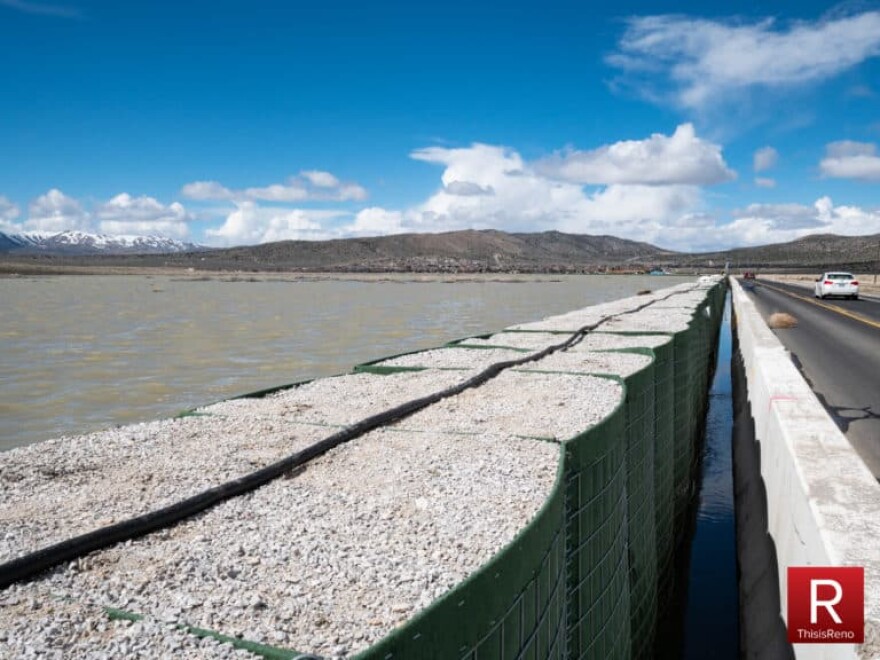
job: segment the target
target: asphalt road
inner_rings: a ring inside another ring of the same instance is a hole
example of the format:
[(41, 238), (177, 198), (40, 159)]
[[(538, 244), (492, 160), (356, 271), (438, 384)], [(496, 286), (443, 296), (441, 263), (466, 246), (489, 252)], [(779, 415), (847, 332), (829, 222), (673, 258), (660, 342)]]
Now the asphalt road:
[(799, 323), (794, 328), (774, 330), (775, 334), (792, 354), (794, 361), (823, 404), (875, 476), (880, 480), (880, 299), (864, 298), (855, 301), (846, 299), (815, 299), (810, 289), (758, 279), (754, 286), (741, 281), (765, 319), (774, 312), (785, 312), (795, 317)]

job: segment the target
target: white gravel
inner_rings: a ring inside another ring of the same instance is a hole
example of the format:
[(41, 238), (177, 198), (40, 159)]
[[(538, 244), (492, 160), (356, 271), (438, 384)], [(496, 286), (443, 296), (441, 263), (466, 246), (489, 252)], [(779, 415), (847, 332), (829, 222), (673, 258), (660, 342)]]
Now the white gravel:
[(147, 619), (136, 622), (125, 620), (110, 620), (103, 608), (87, 602), (65, 601), (53, 597), (40, 588), (14, 586), (0, 595), (0, 657), (9, 659), (40, 658), (63, 660), (70, 658), (89, 660), (108, 660), (118, 658), (133, 658), (152, 659), (162, 657), (198, 659), (256, 658), (252, 654), (212, 639), (202, 639), (154, 619)]
[(659, 309), (653, 310), (647, 309), (635, 313), (615, 318), (602, 326), (603, 330), (607, 332), (635, 331), (640, 332), (679, 332), (687, 329), (694, 315), (688, 310), (677, 311), (670, 309)]
[(467, 390), (456, 396), (444, 400), (400, 422), (400, 426), (406, 429), (453, 433), (485, 433), (500, 432), (530, 437), (564, 440), (569, 439), (591, 427), (611, 413), (621, 400), (622, 387), (612, 380), (579, 375), (528, 373), (516, 371), (507, 371), (478, 388)]
[(387, 375), (359, 374), (320, 380), (262, 399), (237, 399), (202, 408), (199, 416), (122, 427), (84, 436), (57, 439), (0, 454), (0, 561), (5, 561), (76, 535), (153, 510), (250, 472), (304, 448), (332, 434), (336, 430), (307, 424), (347, 425), (408, 400), (445, 389), (467, 378), (469, 371), (429, 371)]
[(390, 367), (425, 367), (437, 369), (483, 369), (497, 362), (522, 359), (529, 353), (514, 350), (502, 349), (484, 349), (445, 347), (406, 355), (380, 362), (375, 366)]
[[(674, 293), (672, 300), (685, 296), (690, 296), (695, 287), (693, 283), (685, 283), (676, 286), (663, 289), (640, 296), (635, 296), (608, 302), (559, 315), (548, 317), (540, 321), (510, 326), (509, 330), (520, 330), (551, 332), (574, 332), (585, 326), (594, 324), (608, 317), (631, 311), (649, 303), (655, 304)], [(602, 329), (606, 327), (603, 322)]]
[(383, 375), (364, 373), (321, 379), (259, 399), (242, 399), (226, 401), (206, 407), (200, 411), (216, 414), (257, 416), (331, 425), (348, 425), (416, 398), (420, 398), (456, 385), (473, 375), (467, 371), (452, 371), (432, 369), (418, 372), (402, 372)]
[(292, 428), (281, 418), (255, 418), (242, 414), (237, 416), (190, 417), (122, 427), (77, 437), (64, 437), (0, 453), (0, 561), (5, 561), (60, 541), (170, 504), (236, 477), (241, 476), (312, 444), (331, 433), (326, 428), (303, 426)]
[(538, 332), (501, 332), (493, 335), (487, 339), (473, 338), (462, 341), (460, 346), (502, 346), (528, 350), (532, 352), (537, 352), (545, 348), (562, 343), (568, 338), (566, 334), (557, 334)]
[(558, 351), (548, 356), (521, 368), (523, 371), (540, 370), (598, 374), (610, 374), (626, 377), (644, 369), (651, 364), (652, 358), (642, 354), (614, 352)]
[[(474, 436), (400, 432), (382, 429), (347, 444), (314, 461), (300, 476), (276, 481), (250, 495), (231, 500), (182, 525), (99, 553), (19, 589), (20, 596), (44, 601), (50, 594), (74, 597), (147, 615), (162, 621), (178, 621), (250, 640), (327, 656), (347, 656), (367, 648), (464, 579), (507, 544), (540, 509), (555, 482), (560, 448), (553, 443), (494, 435)], [(43, 624), (28, 619), (37, 629)]]
[(672, 341), (672, 335), (621, 335), (606, 333), (595, 332), (587, 335), (582, 340), (569, 349), (570, 352), (585, 352), (601, 350), (643, 347), (648, 348), (654, 348), (665, 345)]

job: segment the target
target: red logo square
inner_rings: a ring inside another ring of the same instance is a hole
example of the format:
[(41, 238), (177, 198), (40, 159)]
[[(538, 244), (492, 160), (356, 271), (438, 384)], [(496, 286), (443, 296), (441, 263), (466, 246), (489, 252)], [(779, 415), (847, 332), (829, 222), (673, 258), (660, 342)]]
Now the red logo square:
[(787, 572), (788, 578), (788, 640), (792, 643), (864, 643), (864, 567), (789, 567)]

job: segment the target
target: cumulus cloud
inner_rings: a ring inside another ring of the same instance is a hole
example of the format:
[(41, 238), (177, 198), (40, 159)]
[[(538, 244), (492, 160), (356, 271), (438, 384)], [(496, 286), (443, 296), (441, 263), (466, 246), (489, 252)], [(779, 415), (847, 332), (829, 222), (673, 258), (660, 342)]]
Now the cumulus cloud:
[(340, 186), (340, 182), (335, 176), (328, 172), (315, 170), (307, 170), (301, 172), (301, 176), (314, 186), (322, 188), (334, 188)]
[(367, 198), (367, 191), (358, 184), (341, 182), (329, 172), (310, 170), (301, 172), (298, 176), (289, 177), (285, 183), (236, 190), (226, 187), (215, 181), (199, 181), (188, 183), (182, 187), (181, 192), (187, 198), (200, 201), (265, 201), (279, 203), (292, 203), (308, 201), (361, 201)]
[(404, 223), (404, 213), (399, 211), (387, 210), (380, 207), (370, 207), (357, 212), (353, 223), (341, 227), (341, 234), (347, 236), (371, 236), (396, 234), (405, 232)]
[(766, 177), (757, 177), (753, 180), (758, 187), (769, 188), (773, 188), (777, 185), (775, 179)]
[[(465, 148), (449, 148), (433, 147), (414, 151), (411, 155), (414, 159), (442, 165), (441, 187), (425, 201), (400, 213), (384, 209), (371, 209), (371, 216), (392, 223), (395, 231), (448, 231), (467, 228), (484, 229), (493, 228), (511, 231), (559, 230), (574, 233), (612, 234), (637, 240), (672, 242), (665, 228), (683, 215), (700, 211), (702, 204), (700, 189), (692, 185), (654, 185), (614, 184), (588, 191), (581, 184), (550, 177), (543, 170), (528, 163), (514, 150), (500, 146), (475, 144)], [(462, 194), (457, 182), (468, 182), (467, 191), (491, 190), (492, 194)]]
[(31, 201), (28, 207), (28, 218), (24, 224), (24, 228), (28, 231), (51, 232), (58, 233), (68, 230), (92, 231), (92, 223), (90, 214), (85, 210), (78, 200), (68, 196), (58, 189), (53, 189)]
[[(788, 88), (813, 84), (829, 79), (880, 53), (880, 11), (868, 11), (859, 14), (780, 25), (772, 18), (757, 21), (700, 19), (673, 15), (638, 17), (630, 19), (615, 52), (606, 61), (623, 72), (623, 83), (633, 86), (648, 99), (663, 102), (669, 99), (685, 109), (699, 110), (715, 104), (729, 101), (732, 95), (753, 88)], [(657, 88), (658, 77), (668, 84), (668, 89)]]
[(753, 168), (756, 173), (768, 170), (774, 167), (778, 160), (778, 151), (772, 147), (766, 146), (755, 151), (753, 158)]
[(187, 198), (198, 201), (219, 200), (229, 200), (233, 198), (234, 193), (217, 182), (213, 181), (196, 181), (184, 185), (181, 192)]
[(880, 209), (866, 209), (854, 206), (835, 206), (830, 198), (826, 196), (820, 198), (811, 206), (799, 204), (754, 204), (733, 212), (734, 221), (719, 227), (719, 239), (730, 245), (756, 245), (789, 241), (813, 234), (832, 233), (842, 235), (862, 235), (880, 232)]
[(481, 195), (494, 195), (494, 190), (491, 186), (485, 187), (470, 181), (452, 181), (444, 187), (446, 192), (452, 195), (466, 196)]
[(0, 231), (10, 233), (19, 233), (22, 227), (14, 222), (20, 213), (19, 207), (4, 196), (0, 195)]
[(546, 175), (582, 184), (695, 185), (709, 185), (732, 180), (737, 175), (725, 164), (720, 146), (697, 137), (693, 124), (688, 123), (678, 126), (672, 135), (654, 134), (647, 139), (622, 141), (590, 151), (571, 150), (556, 154), (538, 164), (538, 168)]
[[(390, 233), (495, 228), (510, 231), (558, 230), (572, 233), (609, 234), (680, 250), (700, 251), (791, 240), (812, 233), (862, 234), (880, 230), (880, 212), (849, 206), (834, 206), (829, 198), (822, 198), (811, 206), (796, 204), (755, 204), (735, 211), (732, 220), (716, 217), (707, 208), (701, 187), (692, 184), (658, 185), (618, 183), (590, 188), (550, 176), (540, 167), (526, 161), (514, 149), (476, 143), (466, 148), (433, 147), (412, 152), (412, 158), (442, 166), (441, 186), (422, 203), (401, 211), (374, 207), (359, 213), (354, 223), (340, 227), (341, 235), (370, 235)], [(451, 184), (462, 180), (494, 193), (490, 195), (460, 195)]]
[(825, 177), (855, 179), (865, 181), (880, 181), (880, 158), (877, 154), (877, 148), (875, 144), (850, 141), (840, 141), (826, 144), (826, 156), (820, 163), (820, 171)]
[(188, 222), (192, 219), (183, 206), (178, 201), (166, 206), (149, 196), (134, 197), (126, 193), (121, 193), (105, 203), (98, 206), (94, 214), (99, 223), (99, 231), (103, 233), (129, 235), (156, 234), (179, 239), (187, 238), (189, 234)]
[(149, 196), (134, 197), (127, 193), (122, 193), (105, 202), (85, 206), (78, 200), (57, 189), (51, 189), (46, 193), (32, 200), (28, 206), (27, 218), (20, 222), (15, 222), (19, 214), (18, 207), (4, 197), (0, 196), (0, 230), (13, 233), (34, 232), (53, 234), (68, 231), (78, 231), (116, 235), (158, 235), (182, 239), (189, 235), (189, 223), (193, 218), (180, 203), (175, 202), (166, 206)]
[(252, 201), (247, 200), (236, 203), (236, 208), (230, 212), (221, 227), (206, 230), (206, 235), (214, 245), (228, 245), (256, 244), (260, 243), (285, 240), (320, 240), (338, 237), (338, 232), (326, 229), (324, 222), (348, 215), (340, 211), (305, 209), (292, 209), (284, 207), (262, 207)]

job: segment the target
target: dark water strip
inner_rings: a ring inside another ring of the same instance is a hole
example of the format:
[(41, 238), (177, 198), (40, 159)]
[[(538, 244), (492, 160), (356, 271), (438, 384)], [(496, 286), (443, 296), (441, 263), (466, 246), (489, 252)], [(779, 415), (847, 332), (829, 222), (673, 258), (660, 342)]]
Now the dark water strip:
[(738, 592), (733, 479), (732, 440), (733, 410), (731, 372), (732, 340), (730, 299), (728, 295), (720, 331), (714, 375), (710, 390), (699, 463), (693, 476), (696, 486), (689, 525), (676, 549), (675, 586), (664, 616), (659, 623), (655, 657), (664, 660), (702, 660), (709, 658), (736, 660), (739, 656)]
[(700, 468), (696, 522), (690, 549), (690, 562), (687, 575), (687, 591), (683, 643), (680, 657), (684, 659), (727, 658), (735, 659), (739, 656), (738, 597), (732, 456), (732, 435), (733, 413), (731, 373), (732, 341), (730, 299), (728, 295), (720, 332), (715, 373), (710, 392)]

